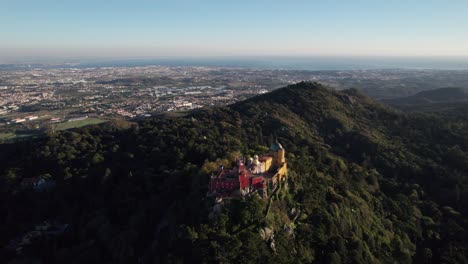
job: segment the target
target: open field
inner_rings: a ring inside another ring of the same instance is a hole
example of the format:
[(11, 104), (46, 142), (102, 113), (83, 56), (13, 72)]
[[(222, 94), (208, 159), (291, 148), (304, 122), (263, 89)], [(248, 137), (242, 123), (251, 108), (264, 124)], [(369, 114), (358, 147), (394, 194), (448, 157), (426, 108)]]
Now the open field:
[(13, 133), (0, 133), (0, 141), (5, 140), (9, 140), (14, 138), (17, 136)]
[(6, 133), (0, 133), (0, 142), (5, 141), (10, 141), (22, 138), (30, 137), (36, 135), (34, 134), (24, 134)]
[[(65, 130), (75, 128), (107, 122), (107, 120), (105, 120), (94, 118), (88, 118), (88, 119), (63, 123), (55, 124), (55, 130)], [(41, 133), (21, 134), (16, 134), (12, 132), (8, 132), (4, 133), (0, 133), (0, 142), (4, 142), (16, 140), (22, 138), (41, 135), (39, 134)]]
[(102, 123), (107, 122), (107, 120), (105, 120), (94, 118), (87, 118), (87, 119), (76, 121), (61, 123), (55, 125), (55, 129), (58, 130), (64, 130), (68, 129), (81, 127), (89, 125), (99, 124)]

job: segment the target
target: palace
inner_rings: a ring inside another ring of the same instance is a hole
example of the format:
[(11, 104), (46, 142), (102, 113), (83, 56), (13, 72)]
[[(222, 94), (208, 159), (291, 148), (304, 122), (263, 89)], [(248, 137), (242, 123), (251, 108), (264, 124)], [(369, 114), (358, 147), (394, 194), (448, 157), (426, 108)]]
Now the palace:
[(275, 189), (278, 183), (286, 179), (287, 173), (287, 164), (285, 160), (285, 149), (277, 142), (270, 145), (270, 153), (259, 156), (256, 155), (252, 158), (247, 158), (239, 157), (237, 160), (237, 166), (230, 170), (226, 170), (220, 165), (216, 174), (211, 176), (210, 185), (210, 194), (217, 196), (215, 197), (229, 198), (246, 196), (257, 191), (263, 197), (268, 197), (268, 191)]

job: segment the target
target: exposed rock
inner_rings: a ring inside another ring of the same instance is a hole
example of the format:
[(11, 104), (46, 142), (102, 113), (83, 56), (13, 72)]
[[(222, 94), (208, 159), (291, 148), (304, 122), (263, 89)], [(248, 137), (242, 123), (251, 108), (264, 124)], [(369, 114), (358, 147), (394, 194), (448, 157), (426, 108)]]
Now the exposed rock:
[(293, 226), (289, 225), (286, 225), (286, 223), (283, 227), (284, 232), (290, 236), (290, 237), (294, 236), (294, 230)]
[(260, 235), (262, 239), (262, 240), (266, 241), (270, 240), (273, 236), (273, 230), (267, 227), (260, 229)]
[(276, 254), (277, 253), (276, 249), (275, 242), (274, 238), (272, 237), (270, 241), (270, 247), (275, 253)]

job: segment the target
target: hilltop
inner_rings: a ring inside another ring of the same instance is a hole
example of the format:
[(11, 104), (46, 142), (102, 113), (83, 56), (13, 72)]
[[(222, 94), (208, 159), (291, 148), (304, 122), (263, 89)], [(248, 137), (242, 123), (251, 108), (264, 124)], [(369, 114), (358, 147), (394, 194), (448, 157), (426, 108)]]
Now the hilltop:
[(451, 110), (458, 107), (462, 106), (468, 102), (468, 88), (449, 87), (447, 88), (442, 88), (420, 92), (414, 95), (407, 97), (398, 98), (383, 100), (381, 101), (385, 103), (396, 107), (405, 110), (420, 111), (431, 112)]
[[(120, 129), (106, 124), (58, 132), (50, 138), (0, 145), (1, 201), (1, 208), (8, 216), (2, 219), (0, 244), (6, 244), (45, 220), (53, 220), (71, 226), (60, 236), (41, 236), (23, 248), (19, 256), (5, 249), (6, 259), (38, 259), (48, 263), (110, 262), (115, 263), (143, 262), (190, 263), (389, 263), (448, 263), (468, 261), (467, 227), (468, 161), (468, 141), (466, 113), (448, 118), (434, 115), (405, 113), (375, 101), (355, 90), (337, 91), (317, 83), (298, 83), (225, 107), (215, 107), (192, 112), (180, 117), (164, 116), (146, 119), (127, 129)], [(209, 217), (213, 211), (214, 200), (206, 196), (212, 166), (218, 164), (231, 166), (238, 153), (252, 154), (261, 153), (277, 139), (286, 151), (289, 172), (288, 179), (267, 203), (259, 197), (253, 196), (224, 203), (216, 217)], [(19, 188), (22, 181), (36, 176), (55, 181), (56, 187), (40, 192)]]

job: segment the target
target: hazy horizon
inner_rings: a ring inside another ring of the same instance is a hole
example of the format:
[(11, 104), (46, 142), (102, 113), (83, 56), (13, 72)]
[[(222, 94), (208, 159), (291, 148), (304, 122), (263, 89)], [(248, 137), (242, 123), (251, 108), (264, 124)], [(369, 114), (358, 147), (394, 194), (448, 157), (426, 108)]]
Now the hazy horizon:
[(450, 57), (408, 56), (404, 57), (386, 56), (204, 56), (166, 56), (164, 57), (138, 57), (134, 58), (124, 57), (88, 57), (66, 58), (38, 57), (24, 58), (0, 59), (0, 66), (3, 65), (3, 69), (22, 67), (29, 65), (35, 65), (32, 67), (50, 67), (54, 68), (71, 67), (87, 68), (100, 67), (130, 67), (153, 66), (157, 65), (164, 66), (198, 66), (257, 69), (262, 70), (268, 69), (273, 70), (306, 70), (310, 71), (363, 70), (386, 70), (390, 69), (427, 70), (468, 70), (468, 57)]

